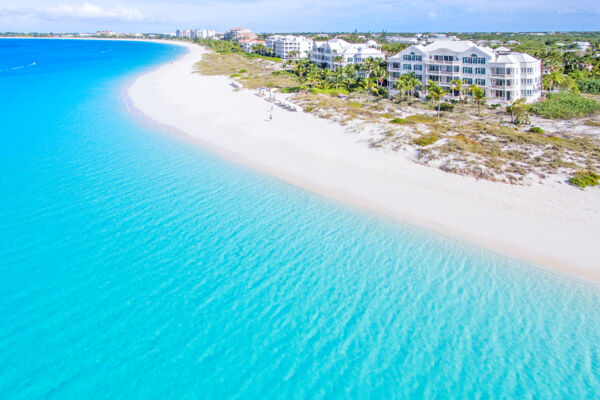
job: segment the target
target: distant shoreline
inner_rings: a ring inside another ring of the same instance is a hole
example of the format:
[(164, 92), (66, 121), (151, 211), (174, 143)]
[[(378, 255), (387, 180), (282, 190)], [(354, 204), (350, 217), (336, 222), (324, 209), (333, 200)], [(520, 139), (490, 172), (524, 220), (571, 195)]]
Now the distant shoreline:
[(232, 160), (309, 190), (368, 210), (534, 263), (596, 282), (600, 281), (600, 253), (596, 249), (600, 231), (600, 199), (591, 191), (574, 190), (566, 185), (518, 186), (476, 180), (472, 178), (450, 174), (409, 161), (396, 154), (389, 154), (371, 149), (364, 143), (359, 143), (339, 125), (302, 113), (292, 113), (275, 107), (273, 122), (265, 121), (270, 105), (250, 91), (235, 92), (226, 77), (206, 77), (192, 72), (193, 65), (202, 57), (203, 49), (199, 46), (181, 42), (156, 41), (188, 47), (188, 52), (183, 56), (138, 77), (127, 90), (131, 108), (150, 119), (164, 130), (183, 136)]

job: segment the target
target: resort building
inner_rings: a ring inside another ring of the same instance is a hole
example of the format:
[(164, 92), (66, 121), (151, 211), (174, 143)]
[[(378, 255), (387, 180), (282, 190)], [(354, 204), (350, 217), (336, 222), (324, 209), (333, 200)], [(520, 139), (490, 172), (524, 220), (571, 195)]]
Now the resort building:
[(477, 85), (486, 91), (486, 96), (493, 102), (505, 102), (523, 98), (530, 102), (538, 100), (541, 95), (541, 61), (527, 54), (514, 52), (504, 47), (495, 49), (476, 45), (470, 41), (457, 41), (439, 40), (425, 46), (419, 45), (411, 46), (392, 57), (388, 58), (389, 84), (391, 88), (394, 80), (404, 74), (413, 73), (424, 85), (431, 81), (436, 82), (453, 96), (458, 94), (452, 92), (452, 81), (458, 79), (462, 80), (465, 86)]
[(253, 50), (252, 51), (253, 46), (260, 44), (265, 45), (265, 41), (255, 40), (240, 40), (239, 42), (242, 46), (243, 47), (243, 51), (247, 53), (251, 53)]
[(313, 40), (302, 36), (284, 35), (286, 36), (278, 35), (268, 36), (266, 40), (266, 46), (278, 57), (285, 59), (289, 59), (293, 54), (297, 58), (307, 58), (313, 46)]
[(241, 28), (237, 27), (238, 28), (233, 28), (225, 32), (224, 39), (229, 40), (239, 41), (244, 40), (257, 40), (258, 36), (249, 29), (245, 28)]
[(333, 39), (326, 42), (314, 42), (313, 45), (310, 60), (322, 68), (333, 69), (338, 67), (342, 67), (349, 64), (362, 64), (366, 59), (370, 58), (384, 60), (386, 55), (376, 48), (377, 44), (373, 41), (369, 44), (360, 44), (350, 43), (342, 39)]

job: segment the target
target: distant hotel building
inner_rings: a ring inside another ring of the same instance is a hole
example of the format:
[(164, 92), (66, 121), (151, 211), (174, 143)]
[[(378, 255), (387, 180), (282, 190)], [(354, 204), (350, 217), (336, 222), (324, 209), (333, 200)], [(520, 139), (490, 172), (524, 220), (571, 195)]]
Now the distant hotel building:
[(378, 45), (375, 41), (370, 40), (363, 44), (350, 43), (342, 39), (333, 39), (326, 42), (314, 42), (310, 56), (310, 60), (322, 68), (333, 69), (350, 64), (362, 64), (366, 59), (370, 58), (384, 60), (386, 56), (378, 49)]
[(393, 84), (394, 79), (409, 73), (413, 73), (425, 84), (432, 80), (451, 93), (452, 81), (456, 79), (462, 80), (465, 85), (477, 85), (486, 91), (486, 96), (492, 100), (504, 102), (524, 98), (529, 102), (537, 101), (541, 96), (541, 62), (528, 54), (513, 52), (509, 49), (501, 47), (496, 49), (476, 45), (470, 41), (459, 41), (439, 40), (427, 45), (412, 45), (394, 56), (388, 58), (389, 84)]
[(185, 29), (183, 30), (176, 30), (176, 38), (202, 39), (213, 38), (217, 33), (213, 30), (206, 30), (208, 29), (196, 30)]
[(242, 46), (244, 52), (249, 53), (253, 52), (252, 48), (256, 45), (260, 44), (265, 45), (265, 41), (257, 40), (240, 40), (239, 42)]
[(313, 46), (313, 40), (302, 36), (285, 35), (287, 36), (278, 35), (268, 36), (266, 40), (266, 47), (270, 49), (276, 56), (284, 59), (288, 59), (295, 54), (295, 58), (307, 58)]
[(233, 28), (225, 32), (224, 39), (229, 40), (239, 41), (244, 40), (257, 40), (258, 36), (249, 29), (245, 28), (241, 28)]

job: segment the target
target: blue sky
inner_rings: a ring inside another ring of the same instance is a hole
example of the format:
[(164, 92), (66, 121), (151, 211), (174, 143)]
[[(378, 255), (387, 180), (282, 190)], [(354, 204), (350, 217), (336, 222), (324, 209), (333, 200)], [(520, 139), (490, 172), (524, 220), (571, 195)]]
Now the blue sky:
[(0, 31), (39, 32), (69, 32), (74, 31), (89, 32), (103, 29), (128, 32), (171, 32), (178, 28), (212, 28), (220, 31), (233, 26), (246, 26), (258, 32), (341, 31), (388, 31), (401, 32), (444, 31), (464, 32), (471, 31), (535, 31), (558, 30), (600, 30), (600, 0), (594, 0), (417, 0), (263, 0), (257, 1), (239, 0), (89, 0), (0, 0)]

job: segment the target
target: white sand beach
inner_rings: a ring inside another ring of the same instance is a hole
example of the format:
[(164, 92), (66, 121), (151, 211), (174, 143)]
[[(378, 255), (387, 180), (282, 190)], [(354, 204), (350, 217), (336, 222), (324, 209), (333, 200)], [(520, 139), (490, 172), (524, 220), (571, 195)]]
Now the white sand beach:
[(192, 72), (194, 64), (200, 60), (203, 50), (197, 45), (187, 45), (189, 52), (174, 62), (162, 66), (138, 78), (128, 89), (131, 105), (152, 120), (184, 134), (201, 144), (230, 159), (325, 196), (347, 202), (410, 224), (421, 226), (483, 247), (595, 281), (600, 281), (600, 191), (596, 189), (580, 190), (559, 182), (546, 185), (518, 186), (481, 180), (452, 174), (417, 164), (398, 153), (387, 153), (370, 147), (355, 134), (349, 133), (342, 126), (303, 112), (290, 112), (275, 106), (272, 121), (267, 121), (272, 105), (248, 90), (235, 91), (227, 77), (208, 77)]

